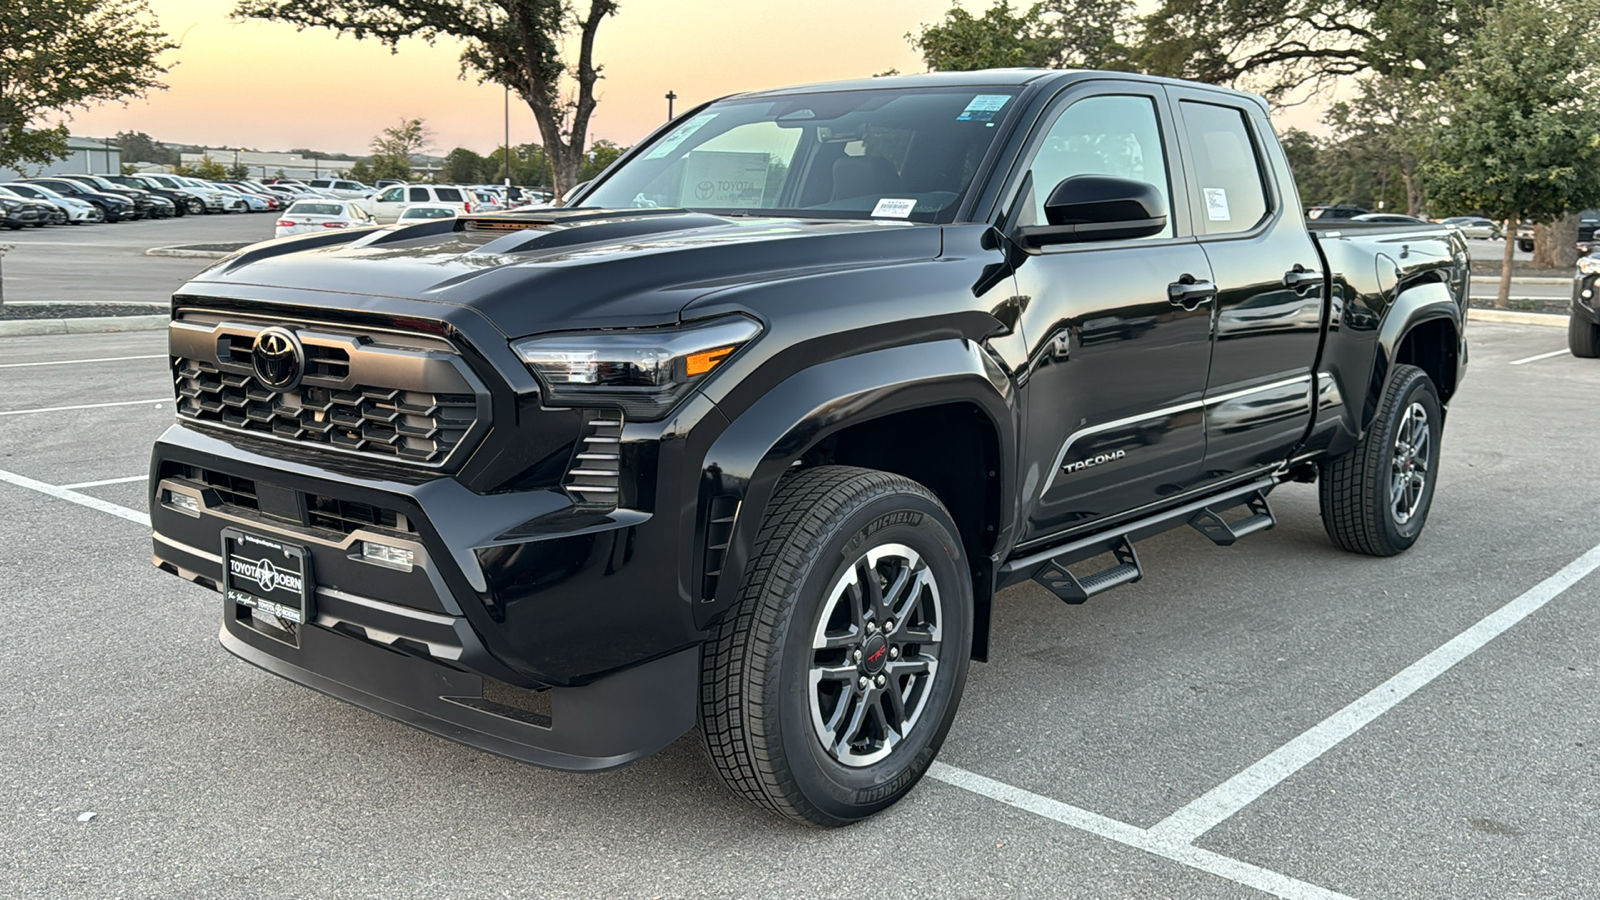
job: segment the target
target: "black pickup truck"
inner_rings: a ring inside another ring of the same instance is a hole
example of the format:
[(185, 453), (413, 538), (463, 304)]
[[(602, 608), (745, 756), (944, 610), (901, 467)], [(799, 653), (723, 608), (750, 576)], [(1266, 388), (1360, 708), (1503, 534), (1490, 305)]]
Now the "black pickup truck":
[(639, 144), (564, 207), (313, 235), (255, 245), (217, 263), (175, 294), (169, 338), (178, 420), (154, 446), (150, 500), (156, 566), (222, 593), (221, 643), (233, 654), (281, 676), (464, 744), (560, 770), (603, 770), (648, 756), (698, 726), (715, 768), (740, 796), (796, 820), (834, 826), (867, 817), (905, 795), (929, 766), (953, 722), (971, 659), (986, 659), (997, 591), (1033, 579), (1071, 605), (1142, 576), (1138, 540), (1186, 524), (1221, 546), (1275, 524), (1267, 495), (1283, 481), (1318, 481), (1325, 529), (1338, 546), (1375, 557), (1400, 553), (1419, 538), (1434, 490), (1445, 409), (1464, 375), (1465, 242), (1446, 227), (1308, 223), (1260, 98), (1197, 84), (1109, 73), (1006, 70), (884, 78), (732, 96), (692, 110)]

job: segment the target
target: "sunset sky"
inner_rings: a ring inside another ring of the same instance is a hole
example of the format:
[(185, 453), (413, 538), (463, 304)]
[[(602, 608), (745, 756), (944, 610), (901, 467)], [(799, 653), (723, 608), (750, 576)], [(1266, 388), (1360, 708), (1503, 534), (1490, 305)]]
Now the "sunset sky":
[[(423, 118), (436, 134), (434, 154), (462, 145), (486, 154), (503, 140), (503, 90), (458, 79), (458, 45), (406, 41), (395, 56), (377, 42), (337, 38), (328, 30), (297, 31), (283, 24), (230, 20), (231, 0), (150, 0), (160, 25), (183, 44), (166, 58), (175, 64), (164, 80), (170, 88), (125, 105), (111, 104), (76, 112), (69, 124), (74, 134), (97, 137), (125, 130), (143, 131), (162, 141), (265, 150), (305, 147), (332, 152), (365, 154), (373, 134), (403, 118)], [(954, 0), (648, 0), (623, 0), (619, 13), (600, 25), (595, 57), (605, 68), (590, 136), (629, 146), (665, 119), (667, 90), (678, 93), (677, 109), (729, 93), (808, 82), (867, 76), (894, 68), (909, 73), (925, 69), (904, 36), (921, 24), (937, 21)], [(512, 98), (512, 143), (539, 142), (537, 129), (526, 106)], [(989, 6), (988, 0), (965, 0), (975, 13)]]

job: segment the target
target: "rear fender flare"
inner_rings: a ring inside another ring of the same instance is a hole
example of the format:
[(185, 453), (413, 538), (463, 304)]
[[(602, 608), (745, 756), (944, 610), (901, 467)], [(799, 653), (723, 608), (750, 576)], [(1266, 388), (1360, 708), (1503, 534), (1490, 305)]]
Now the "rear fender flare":
[[(1398, 352), (1408, 335), (1420, 324), (1441, 319), (1449, 321), (1459, 341), (1463, 332), (1462, 325), (1463, 311), (1445, 283), (1435, 281), (1412, 286), (1402, 291), (1388, 308), (1379, 327), (1376, 350), (1360, 416), (1360, 430), (1363, 434), (1371, 423), (1392, 374)], [(1455, 379), (1459, 381), (1462, 357), (1458, 352)], [(1447, 395), (1451, 386), (1439, 385), (1441, 396)]]
[[(1011, 381), (976, 342), (948, 339), (878, 350), (824, 363), (795, 373), (736, 415), (705, 455), (700, 479), (699, 532), (704, 535), (714, 501), (724, 510), (738, 504), (713, 596), (699, 596), (695, 620), (705, 627), (734, 605), (766, 508), (782, 475), (817, 443), (846, 427), (898, 412), (953, 403), (968, 403), (982, 412), (996, 432), (1001, 463), (989, 487), (1000, 492), (999, 526), (989, 549), (1006, 541), (1014, 517), (1013, 478), (1016, 438)], [(702, 577), (707, 556), (703, 536), (696, 546), (695, 572)], [(975, 592), (983, 603), (992, 592), (992, 588)], [(989, 560), (972, 559), (974, 567)]]

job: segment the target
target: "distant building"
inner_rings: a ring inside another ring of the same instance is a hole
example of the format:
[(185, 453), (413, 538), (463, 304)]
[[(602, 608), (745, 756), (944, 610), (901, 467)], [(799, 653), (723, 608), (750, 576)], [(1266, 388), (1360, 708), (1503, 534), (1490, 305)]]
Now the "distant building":
[(70, 136), (67, 142), (68, 156), (42, 167), (27, 167), (22, 170), (0, 168), (0, 181), (7, 181), (22, 177), (55, 174), (121, 174), (121, 150), (111, 138), (93, 138)]
[(231, 166), (237, 162), (249, 168), (251, 178), (278, 177), (303, 178), (327, 177), (346, 170), (354, 164), (355, 160), (321, 160), (290, 153), (268, 152), (246, 150), (216, 149), (197, 153), (185, 152), (180, 154), (181, 165), (193, 166), (202, 162), (203, 158), (209, 154), (212, 160), (225, 166)]

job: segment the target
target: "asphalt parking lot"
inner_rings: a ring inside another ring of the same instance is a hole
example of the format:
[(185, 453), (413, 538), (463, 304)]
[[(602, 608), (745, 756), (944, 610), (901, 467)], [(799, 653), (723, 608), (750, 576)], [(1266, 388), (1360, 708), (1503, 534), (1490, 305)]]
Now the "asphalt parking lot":
[(715, 779), (692, 734), (653, 758), (611, 774), (578, 776), (530, 768), (437, 739), (257, 671), (217, 646), (218, 596), (153, 569), (144, 513), (149, 444), (173, 419), (163, 333), (0, 338), (0, 597), (0, 655), (8, 689), (0, 703), (0, 783), (11, 808), (0, 827), (0, 896), (21, 898), (270, 897), (985, 897), (1591, 898), (1600, 894), (1600, 652), (1600, 534), (1593, 450), (1600, 445), (1600, 365), (1565, 355), (1562, 330), (1472, 322), (1470, 375), (1450, 413), (1437, 496), (1425, 538), (1406, 556), (1381, 561), (1340, 553), (1322, 535), (1313, 487), (1287, 484), (1272, 495), (1280, 526), (1226, 551), (1185, 530), (1140, 546), (1146, 580), (1072, 608), (1030, 584), (999, 597), (992, 662), (977, 665), (939, 767), (901, 804), (866, 824), (828, 833), (779, 822), (734, 800)]

